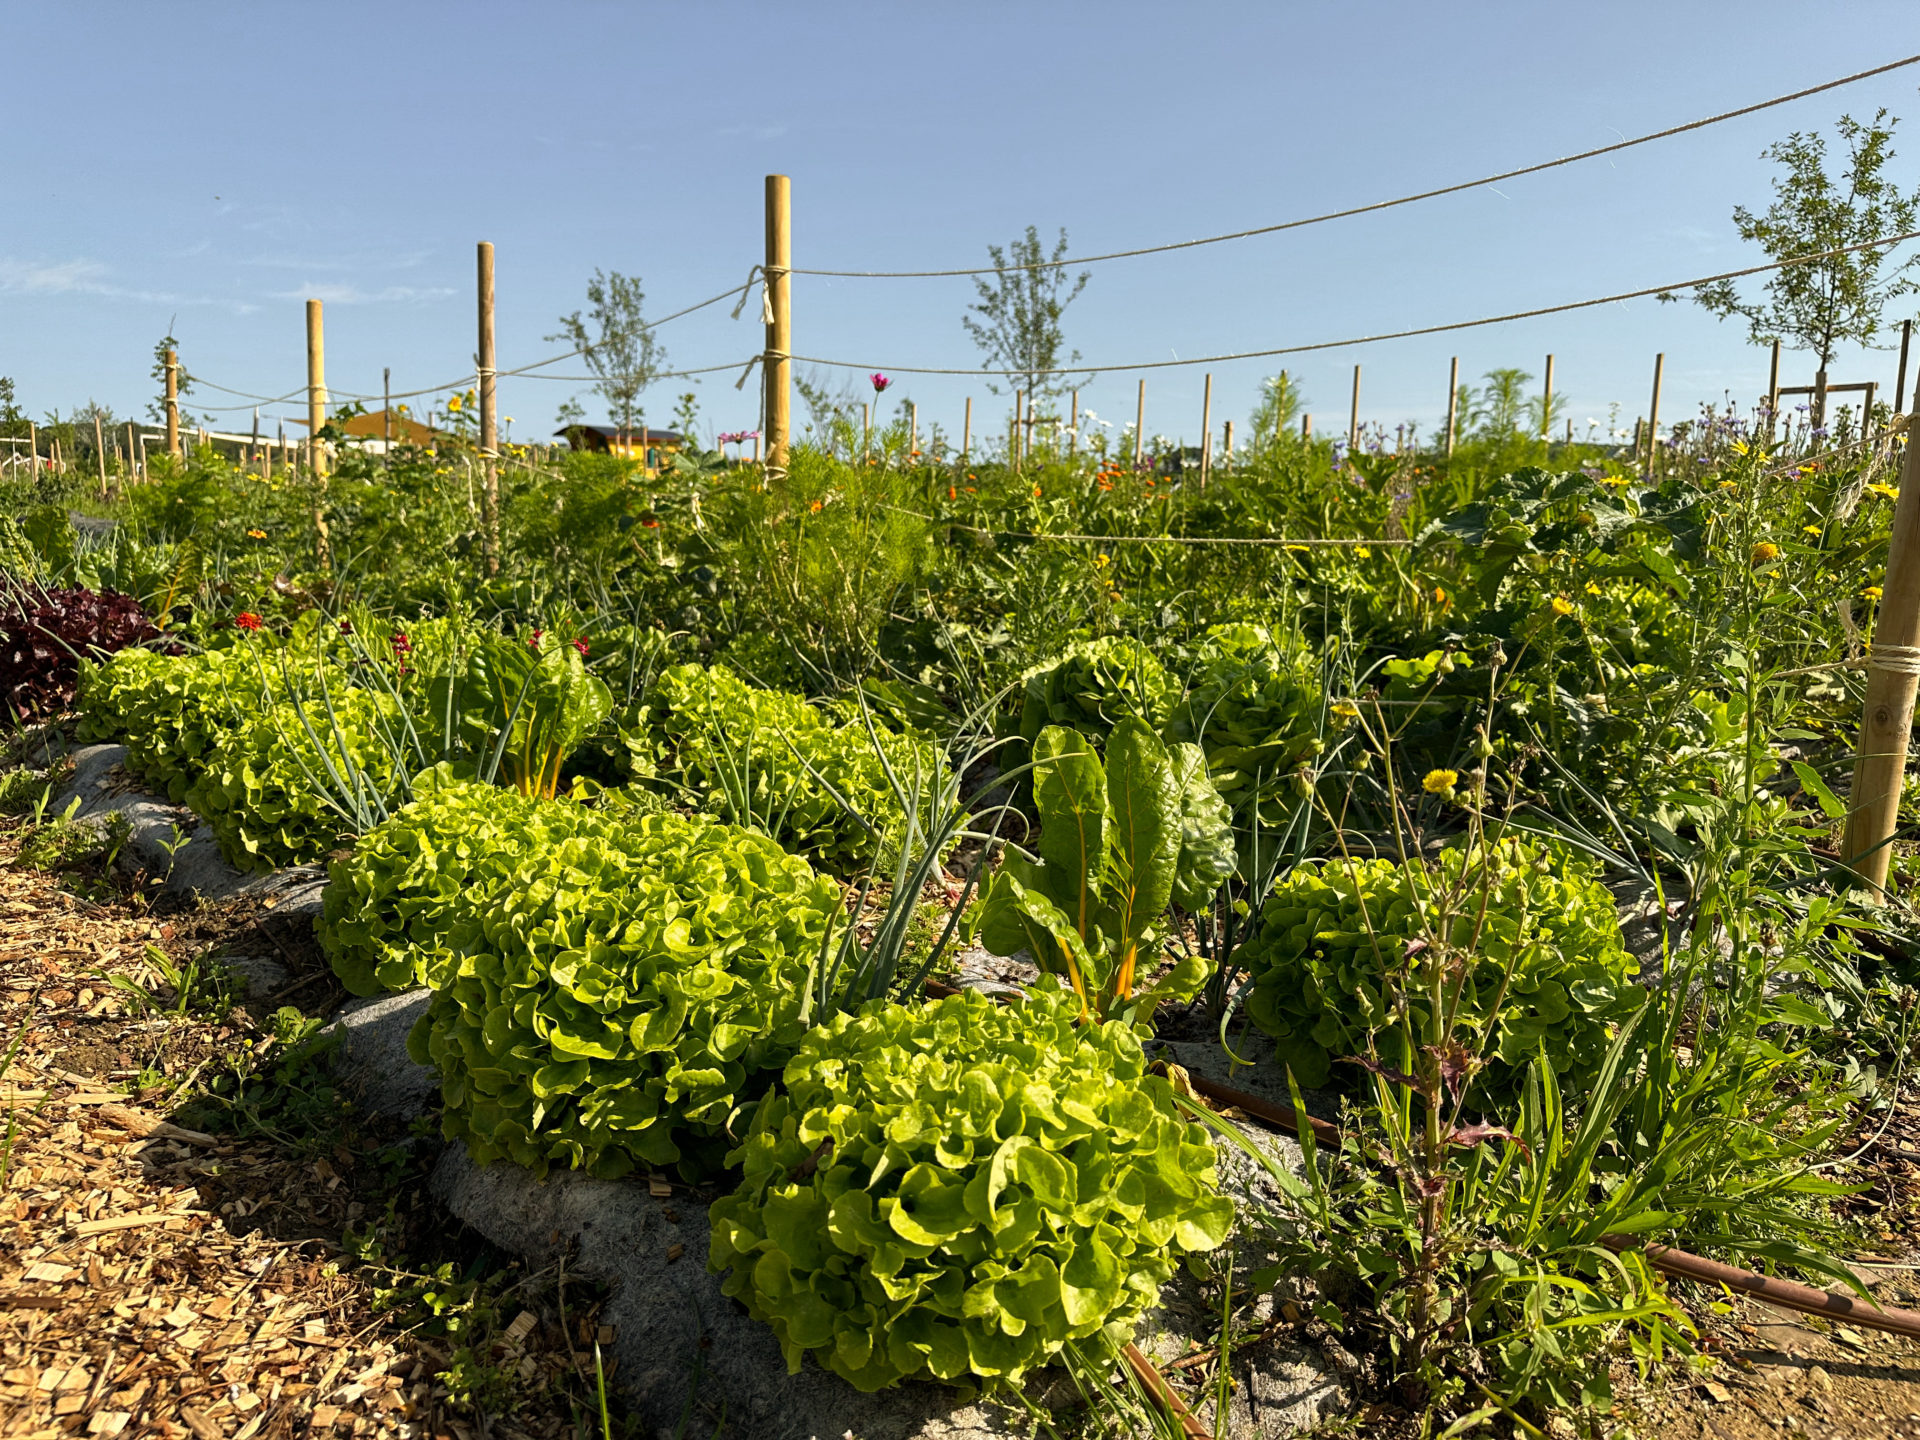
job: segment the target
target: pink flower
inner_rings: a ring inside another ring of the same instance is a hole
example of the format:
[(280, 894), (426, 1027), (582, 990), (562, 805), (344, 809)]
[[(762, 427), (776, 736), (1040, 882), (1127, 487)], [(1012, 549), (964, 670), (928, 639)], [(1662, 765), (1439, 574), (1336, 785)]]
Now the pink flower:
[(583, 658), (587, 657), (589, 652), (588, 642), (583, 636), (570, 642), (573, 646)]
[(883, 374), (877, 372), (869, 376), (876, 395), (883, 392), (892, 384), (891, 379)]

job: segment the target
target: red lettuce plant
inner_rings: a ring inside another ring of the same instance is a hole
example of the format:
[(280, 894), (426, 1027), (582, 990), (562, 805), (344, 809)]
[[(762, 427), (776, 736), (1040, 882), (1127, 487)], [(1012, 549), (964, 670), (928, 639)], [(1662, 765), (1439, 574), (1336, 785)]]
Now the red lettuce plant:
[(70, 588), (43, 589), (32, 587), (0, 594), (0, 703), (15, 719), (28, 720), (54, 715), (72, 706), (79, 662), (160, 638), (160, 634), (135, 599), (117, 592)]

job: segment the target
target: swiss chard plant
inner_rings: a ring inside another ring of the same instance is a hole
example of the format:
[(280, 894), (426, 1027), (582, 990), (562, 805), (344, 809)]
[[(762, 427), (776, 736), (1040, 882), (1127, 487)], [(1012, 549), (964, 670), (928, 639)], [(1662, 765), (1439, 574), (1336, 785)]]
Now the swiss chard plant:
[(1215, 1189), (1214, 1152), (1203, 1130), (1180, 1116), (1167, 1080), (1148, 1074), (1138, 1040), (1122, 1023), (1082, 1024), (1078, 998), (1048, 983), (1017, 1004), (1001, 1007), (972, 991), (908, 1008), (877, 1001), (809, 1031), (730, 1161), (743, 1166), (739, 1187), (711, 1207), (710, 1266), (729, 1273), (722, 1287), (773, 1329), (794, 1372), (806, 1354), (865, 1392), (913, 1378), (1016, 1382), (1076, 1341), (1100, 1347), (1124, 1344), (1182, 1255), (1213, 1250), (1227, 1235), (1234, 1208)]
[(1125, 719), (1108, 736), (1104, 762), (1085, 735), (1068, 727), (1048, 726), (1033, 741), (1033, 788), (1041, 825), (1037, 855), (1010, 854), (983, 890), (968, 920), (972, 931), (989, 950), (1006, 956), (1026, 948), (1043, 970), (1065, 977), (1087, 1013), (1102, 1018), (1148, 1016), (1161, 999), (1191, 997), (1207, 979), (1205, 961), (1190, 953), (1148, 988), (1165, 950), (1168, 906), (1202, 910), (1235, 866), (1227, 806), (1217, 794), (1197, 745), (1167, 745), (1138, 719)]

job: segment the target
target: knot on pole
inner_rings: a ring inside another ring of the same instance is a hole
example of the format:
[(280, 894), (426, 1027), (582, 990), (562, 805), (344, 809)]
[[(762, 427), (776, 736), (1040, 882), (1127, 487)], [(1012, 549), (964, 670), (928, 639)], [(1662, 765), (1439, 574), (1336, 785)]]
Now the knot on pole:
[(757, 281), (762, 282), (763, 316), (763, 324), (772, 324), (771, 304), (764, 281), (768, 278), (768, 273), (763, 265), (755, 264), (750, 267), (747, 278), (739, 290), (740, 297), (731, 311), (731, 318), (735, 320), (739, 319)]
[(1920, 677), (1920, 646), (1872, 645), (1867, 661), (1869, 668), (1893, 674)]

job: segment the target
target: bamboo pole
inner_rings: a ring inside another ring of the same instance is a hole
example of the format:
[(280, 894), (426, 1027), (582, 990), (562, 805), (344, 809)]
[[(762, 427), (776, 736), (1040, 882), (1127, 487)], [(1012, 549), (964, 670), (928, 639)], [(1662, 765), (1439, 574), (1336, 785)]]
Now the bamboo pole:
[(94, 417), (97, 468), (101, 497), (105, 499), (108, 489), (108, 482), (104, 442), (103, 422), (97, 410)]
[(306, 301), (308, 372), (309, 463), (315, 489), (313, 516), (316, 532), (316, 557), (321, 569), (330, 569), (330, 541), (325, 516), (326, 474), (326, 454), (320, 432), (325, 422), (326, 394), (324, 376), (323, 306), (321, 300), (314, 298)]
[(789, 460), (792, 331), (790, 302), (791, 284), (791, 185), (787, 175), (767, 175), (765, 182), (765, 291), (769, 313), (762, 367), (766, 437), (766, 473), (770, 481), (784, 486)]
[(970, 446), (972, 411), (972, 400), (969, 395), (965, 400), (963, 419), (963, 432), (960, 461), (963, 466), (970, 462)]
[(1772, 342), (1767, 402), (1767, 438), (1770, 443), (1774, 438), (1779, 400), (1779, 377), (1782, 346), (1782, 341), (1777, 338)]
[(1554, 377), (1554, 354), (1548, 353), (1545, 360), (1542, 417), (1542, 436), (1550, 441), (1551, 417)]
[(1646, 431), (1647, 441), (1646, 446), (1648, 469), (1652, 469), (1658, 444), (1658, 421), (1664, 365), (1664, 351), (1656, 354), (1649, 414)]
[(1025, 404), (1025, 390), (1016, 389), (1012, 431), (1011, 433), (1010, 458), (1015, 469), (1018, 469), (1023, 458), (1022, 427)]
[(477, 281), (479, 444), (482, 467), (482, 503), (486, 570), (489, 575), (497, 574), (500, 566), (500, 536), (496, 376), (495, 295), (495, 253), (491, 242), (477, 243)]
[(1204, 375), (1203, 386), (1203, 401), (1200, 484), (1204, 487), (1209, 483), (1211, 463), (1211, 399), (1212, 381), (1211, 372)]
[(1138, 385), (1137, 411), (1135, 432), (1134, 465), (1137, 470), (1142, 460), (1144, 452), (1144, 409), (1146, 382), (1143, 377)]
[(177, 352), (170, 348), (165, 351), (165, 407), (167, 452), (170, 456), (178, 458), (180, 454), (178, 392), (178, 369)]
[(37, 478), (38, 466), (38, 452), (37, 425), (29, 420), (29, 480)]
[(1451, 361), (1445, 439), (1445, 454), (1450, 459), (1454, 453), (1458, 413), (1459, 379), (1459, 359), (1456, 355)]
[(1844, 862), (1877, 893), (1885, 892), (1920, 675), (1920, 420), (1909, 417), (1900, 493), (1894, 508), (1882, 597), (1873, 632), (1857, 754), (1841, 855)]
[(1350, 454), (1357, 447), (1359, 424), (1358, 414), (1359, 410), (1361, 381), (1361, 365), (1355, 364), (1353, 372), (1352, 392), (1348, 438), (1348, 450)]
[(126, 426), (127, 434), (126, 451), (127, 455), (128, 481), (130, 485), (138, 479), (136, 435), (136, 426), (130, 421)]

